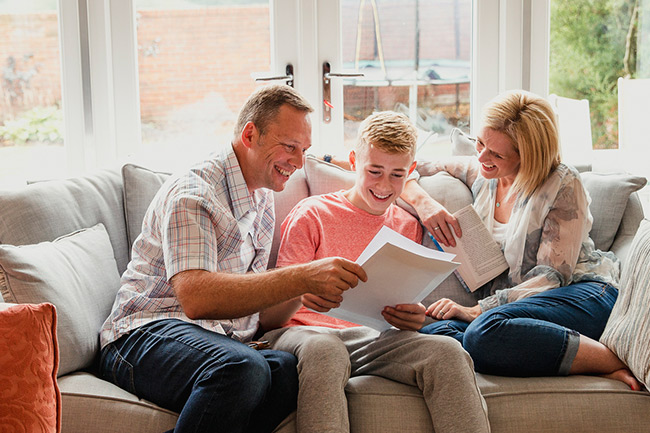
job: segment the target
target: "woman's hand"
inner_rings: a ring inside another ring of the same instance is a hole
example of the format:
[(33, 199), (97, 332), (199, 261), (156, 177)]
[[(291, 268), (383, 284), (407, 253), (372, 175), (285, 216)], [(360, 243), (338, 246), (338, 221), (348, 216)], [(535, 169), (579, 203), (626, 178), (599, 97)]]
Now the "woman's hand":
[(429, 306), (426, 311), (427, 315), (436, 320), (448, 320), (453, 318), (470, 323), (479, 316), (482, 312), (479, 305), (472, 307), (466, 307), (446, 298), (442, 298)]
[(457, 237), (462, 237), (462, 232), (460, 226), (456, 218), (447, 211), (440, 203), (436, 201), (414, 180), (408, 180), (400, 197), (415, 209), (424, 227), (432, 234), (436, 241), (445, 246), (455, 246), (456, 242), (450, 226), (451, 225)]
[(460, 226), (457, 220), (452, 214), (448, 212), (446, 208), (432, 198), (429, 200), (422, 200), (420, 204), (416, 209), (421, 221), (425, 228), (433, 235), (437, 242), (445, 246), (456, 246), (456, 242), (452, 231), (452, 227), (457, 237), (462, 237), (462, 232)]
[(423, 327), (425, 320), (425, 307), (420, 303), (418, 304), (399, 304), (394, 307), (385, 307), (382, 312), (384, 319), (390, 324), (401, 330), (406, 330), (417, 331)]

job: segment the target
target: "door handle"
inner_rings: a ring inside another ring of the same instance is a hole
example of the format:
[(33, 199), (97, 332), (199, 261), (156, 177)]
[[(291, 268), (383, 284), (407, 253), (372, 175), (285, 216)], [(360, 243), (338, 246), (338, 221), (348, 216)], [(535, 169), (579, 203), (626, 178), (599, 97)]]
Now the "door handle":
[(331, 111), (333, 107), (331, 103), (331, 78), (359, 77), (364, 76), (364, 73), (347, 73), (331, 72), (331, 66), (329, 62), (325, 61), (322, 67), (323, 104), (323, 123), (331, 123)]
[(292, 64), (287, 64), (285, 68), (285, 75), (267, 76), (257, 76), (257, 74), (251, 74), (256, 81), (270, 81), (281, 80), (285, 81), (288, 86), (294, 87), (294, 69)]

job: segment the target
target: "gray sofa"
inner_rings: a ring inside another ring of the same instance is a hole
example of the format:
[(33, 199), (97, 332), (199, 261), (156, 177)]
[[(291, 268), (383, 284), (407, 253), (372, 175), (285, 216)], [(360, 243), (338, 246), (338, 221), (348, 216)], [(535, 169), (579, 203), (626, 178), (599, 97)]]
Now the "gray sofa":
[[(0, 247), (0, 271), (6, 274), (0, 284), (5, 302), (18, 303), (50, 301), (56, 305), (60, 317), (58, 328), (61, 359), (59, 385), (62, 395), (62, 429), (63, 433), (92, 432), (161, 432), (174, 426), (177, 414), (140, 399), (97, 377), (93, 371), (98, 347), (97, 331), (110, 309), (120, 276), (128, 263), (131, 244), (139, 232), (142, 217), (150, 200), (168, 175), (127, 164), (121, 172), (107, 171), (68, 180), (37, 183), (18, 190), (0, 191), (0, 244), (31, 246), (8, 258), (4, 247)], [(524, 378), (499, 377), (478, 374), (478, 381), (488, 407), (493, 432), (647, 432), (650, 425), (650, 393), (632, 392), (623, 383), (591, 376)], [(433, 432), (429, 416), (418, 389), (377, 377), (362, 376), (351, 379), (347, 387), (352, 432)], [(645, 179), (627, 175), (606, 175), (583, 173), (584, 182), (592, 198), (591, 206), (594, 217), (592, 236), (600, 249), (615, 251), (624, 261), (643, 213), (636, 191), (645, 184)], [(279, 238), (279, 224), (294, 204), (304, 197), (348, 187), (353, 181), (353, 174), (308, 156), (305, 167), (294, 175), (283, 192), (276, 194), (277, 225), (271, 261), (273, 266)], [(444, 174), (419, 179), (426, 190), (453, 211), (470, 202), (470, 193), (462, 183)], [(426, 303), (447, 296), (465, 305), (474, 305), (477, 299), (464, 291), (453, 275), (427, 297)], [(60, 261), (45, 247), (60, 236), (59, 244), (76, 240), (74, 259)], [(294, 416), (289, 416), (276, 431), (295, 432)]]

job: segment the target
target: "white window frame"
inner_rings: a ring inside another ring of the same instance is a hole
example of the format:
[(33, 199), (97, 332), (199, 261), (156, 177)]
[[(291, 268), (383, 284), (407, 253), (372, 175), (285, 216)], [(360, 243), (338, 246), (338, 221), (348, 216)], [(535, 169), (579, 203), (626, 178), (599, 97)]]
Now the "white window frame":
[(65, 144), (69, 175), (75, 175), (99, 168), (116, 167), (138, 152), (141, 146), (140, 127), (140, 114), (134, 5), (132, 0), (59, 0), (59, 24), (62, 65), (62, 94), (65, 128)]
[[(62, 64), (62, 85), (65, 126), (65, 140), (69, 173), (73, 174), (101, 167), (116, 166), (139, 154), (141, 145), (137, 42), (133, 0), (59, 0), (59, 12)], [(522, 88), (547, 97), (548, 91), (550, 0), (473, 0), (473, 27), (471, 102), (471, 125), (474, 132), (484, 103), (507, 89)], [(313, 152), (322, 154), (332, 148), (331, 143), (343, 143), (343, 93), (341, 80), (331, 80), (332, 122), (323, 124), (322, 63), (328, 60), (333, 71), (340, 71), (342, 63), (340, 0), (271, 0), (271, 73), (284, 75), (286, 63), (294, 66), (294, 85), (316, 108), (312, 117), (313, 139)]]

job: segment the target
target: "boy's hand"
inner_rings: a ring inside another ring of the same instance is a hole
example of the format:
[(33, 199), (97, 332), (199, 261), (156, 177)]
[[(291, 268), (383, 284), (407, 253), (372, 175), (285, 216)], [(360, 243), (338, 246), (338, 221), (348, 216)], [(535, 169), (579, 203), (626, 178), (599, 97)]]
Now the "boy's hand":
[(425, 320), (425, 316), (426, 308), (420, 303), (418, 304), (399, 304), (394, 307), (385, 307), (382, 313), (385, 320), (390, 324), (398, 329), (416, 331), (423, 327)]

